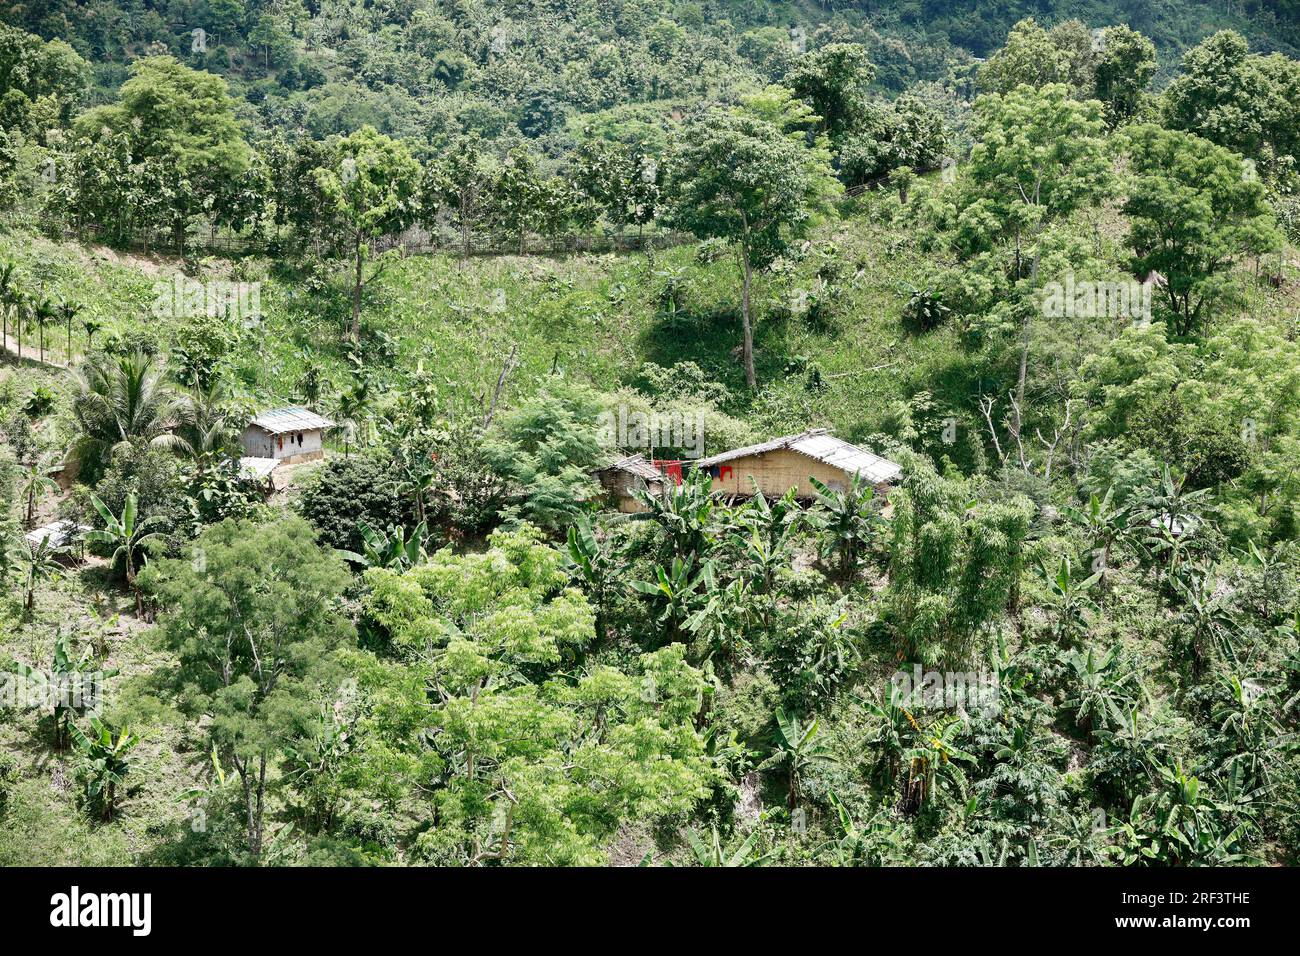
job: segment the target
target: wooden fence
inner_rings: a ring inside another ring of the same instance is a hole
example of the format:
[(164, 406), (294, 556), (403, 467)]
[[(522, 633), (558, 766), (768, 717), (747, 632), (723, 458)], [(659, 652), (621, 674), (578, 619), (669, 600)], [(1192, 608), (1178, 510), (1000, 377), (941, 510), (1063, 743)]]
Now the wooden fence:
[[(556, 237), (530, 235), (524, 244), (525, 254), (552, 257), (579, 254), (621, 253), (669, 248), (695, 241), (692, 235), (668, 230), (647, 230), (643, 234), (606, 232), (595, 234), (572, 234)], [(403, 257), (442, 254), (461, 255), (462, 243), (459, 233), (432, 233), (422, 228), (414, 227), (399, 234), (381, 237), (370, 244), (372, 251), (378, 254), (397, 250)], [(203, 233), (186, 236), (186, 255), (214, 255), (222, 257), (237, 257), (273, 253), (284, 246), (285, 239), (273, 235), (262, 239), (240, 236)], [(64, 229), (64, 239), (94, 242), (129, 251), (175, 254), (174, 237), (168, 232), (137, 233), (124, 242), (92, 225), (79, 230)], [(519, 255), (518, 238), (505, 239), (497, 235), (475, 234), (470, 241), (470, 255), (476, 257)], [(311, 247), (318, 256), (325, 254), (325, 247), (318, 241)]]

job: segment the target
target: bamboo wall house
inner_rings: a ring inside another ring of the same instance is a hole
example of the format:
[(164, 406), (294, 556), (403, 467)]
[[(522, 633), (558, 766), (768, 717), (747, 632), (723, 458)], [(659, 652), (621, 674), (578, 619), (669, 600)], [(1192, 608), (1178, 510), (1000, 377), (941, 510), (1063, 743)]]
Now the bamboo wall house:
[(645, 509), (633, 493), (639, 487), (659, 495), (669, 482), (679, 482), (683, 471), (704, 470), (712, 476), (712, 491), (722, 496), (752, 496), (755, 482), (768, 497), (780, 497), (793, 488), (798, 499), (811, 499), (816, 492), (809, 478), (815, 478), (834, 490), (845, 489), (856, 474), (881, 495), (902, 476), (898, 464), (832, 436), (824, 429), (813, 429), (693, 461), (651, 462), (639, 453), (622, 458), (593, 473), (620, 512), (634, 513)]
[(691, 468), (707, 470), (713, 478), (712, 491), (722, 495), (748, 496), (753, 494), (754, 481), (765, 495), (778, 498), (793, 487), (797, 498), (811, 499), (816, 492), (808, 478), (815, 478), (835, 490), (846, 488), (854, 475), (871, 484), (878, 493), (883, 493), (901, 477), (901, 469), (897, 464), (828, 434), (827, 429), (812, 429), (800, 433), (776, 438), (766, 442), (729, 451), (691, 463)]
[(610, 495), (619, 512), (634, 513), (644, 510), (644, 506), (637, 500), (634, 493), (636, 489), (645, 489), (656, 495), (663, 493), (665, 475), (640, 453), (621, 458), (594, 472), (596, 478), (605, 492)]

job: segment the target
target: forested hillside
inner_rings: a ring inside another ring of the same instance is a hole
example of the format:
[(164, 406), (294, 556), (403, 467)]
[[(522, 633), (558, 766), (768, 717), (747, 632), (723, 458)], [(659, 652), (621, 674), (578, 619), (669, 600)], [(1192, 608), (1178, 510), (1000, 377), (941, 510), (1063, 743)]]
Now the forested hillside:
[[(1300, 831), (1300, 67), (1294, 3), (739, 4), (47, 0), (5, 5), (0, 26), (0, 864), (186, 865), (1167, 866), (1295, 864)], [(755, 442), (786, 462), (800, 434), (885, 468), (773, 487), (715, 493)], [(267, 431), (283, 410), (319, 426)]]
[(1296, 54), (1300, 46), (1300, 10), (1293, 0), (1225, 2), (1104, 0), (986, 3), (970, 0), (864, 3), (545, 0), (541, 2), (382, 0), (21, 0), (4, 5), (0, 20), (50, 39), (64, 39), (92, 66), (88, 102), (112, 101), (132, 61), (142, 56), (165, 54), (229, 80), (243, 120), (260, 134), (302, 128), (317, 137), (349, 133), (368, 123), (382, 132), (436, 143), (469, 131), (490, 139), (526, 137), (551, 156), (568, 149), (587, 124), (655, 123), (655, 112), (637, 108), (656, 101), (678, 110), (699, 98), (731, 100), (747, 89), (779, 79), (793, 66), (799, 52), (835, 43), (862, 43), (875, 66), (874, 87), (893, 96), (920, 82), (966, 84), (976, 61), (999, 49), (1014, 22), (1031, 15), (1048, 27), (1076, 18), (1095, 28), (1124, 23), (1154, 39), (1167, 80), (1183, 52), (1219, 28), (1238, 28), (1258, 51)]

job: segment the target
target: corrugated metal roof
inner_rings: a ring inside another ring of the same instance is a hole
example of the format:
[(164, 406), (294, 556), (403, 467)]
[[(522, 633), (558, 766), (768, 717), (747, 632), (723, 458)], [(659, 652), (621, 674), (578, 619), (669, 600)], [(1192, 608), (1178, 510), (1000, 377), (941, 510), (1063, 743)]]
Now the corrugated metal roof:
[(788, 449), (843, 470), (848, 474), (858, 474), (873, 484), (897, 480), (901, 475), (901, 468), (895, 463), (828, 434), (827, 429), (812, 429), (800, 433), (779, 437), (766, 442), (737, 449), (695, 462), (693, 466), (706, 468), (742, 458)]
[(331, 428), (336, 423), (302, 407), (287, 407), (263, 412), (252, 419), (252, 424), (272, 434), (282, 434), (288, 432), (308, 431)]
[(761, 454), (789, 447), (792, 442), (799, 439), (826, 433), (826, 429), (814, 429), (796, 434), (784, 436), (760, 443), (721, 453), (712, 457), (700, 459), (693, 463), (693, 467), (708, 467), (744, 457)]
[(660, 470), (658, 469), (641, 454), (637, 453), (614, 461), (599, 471), (616, 470), (623, 471), (648, 480), (662, 481), (664, 477)]
[(269, 476), (276, 468), (280, 464), (280, 460), (272, 458), (250, 457), (241, 457), (239, 461), (240, 477), (252, 480), (261, 480)]
[(26, 533), (25, 540), (38, 547), (42, 542), (48, 542), (50, 549), (56, 549), (68, 547), (75, 542), (77, 536), (83, 529), (73, 522), (66, 520), (61, 520)]

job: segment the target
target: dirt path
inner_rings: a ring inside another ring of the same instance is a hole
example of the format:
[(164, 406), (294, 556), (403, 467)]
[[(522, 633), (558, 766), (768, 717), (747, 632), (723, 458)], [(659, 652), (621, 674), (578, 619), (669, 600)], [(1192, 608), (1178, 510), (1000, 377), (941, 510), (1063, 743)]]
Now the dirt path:
[[(37, 343), (25, 338), (22, 343), (21, 361), (54, 369), (65, 370), (69, 367), (66, 363), (58, 361), (52, 358), (50, 349), (46, 348), (46, 357), (43, 362), (39, 357), (39, 347)], [(6, 352), (18, 359), (19, 355), (16, 338), (6, 334), (4, 338), (3, 347)]]

